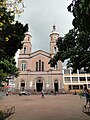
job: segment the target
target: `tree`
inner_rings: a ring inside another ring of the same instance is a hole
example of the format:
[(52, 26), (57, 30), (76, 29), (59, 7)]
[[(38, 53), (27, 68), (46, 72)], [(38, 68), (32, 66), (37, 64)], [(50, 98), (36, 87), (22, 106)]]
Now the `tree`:
[(7, 8), (8, 11), (11, 11), (15, 16), (15, 14), (19, 14), (23, 12), (24, 10), (25, 4), (24, 6), (24, 1), (22, 0), (0, 0), (0, 6), (6, 8)]
[(77, 70), (77, 69), (81, 71), (82, 70), (86, 73), (90, 73), (90, 0), (73, 0), (71, 4), (67, 7), (69, 12), (73, 13), (74, 18), (72, 22), (74, 28), (70, 30), (69, 31), (63, 38), (58, 38), (57, 43), (56, 42), (58, 49), (58, 51), (56, 55), (52, 58), (51, 59), (49, 62), (50, 65), (51, 63), (51, 66), (54, 66), (57, 62), (59, 59), (63, 62), (65, 61), (63, 60), (68, 60), (67, 65), (67, 67), (71, 67), (73, 68), (73, 72), (76, 72)]
[(4, 86), (3, 85), (2, 82), (5, 81), (6, 81), (7, 75), (7, 73), (3, 72), (3, 69), (0, 69), (0, 87)]
[[(19, 75), (19, 69), (15, 67), (16, 63), (14, 58), (16, 51), (17, 53), (17, 50), (22, 48), (22, 44), (21, 40), (22, 42), (24, 38), (24, 34), (27, 30), (28, 32), (28, 25), (26, 24), (25, 26), (20, 23), (21, 22), (15, 21), (15, 14), (11, 14), (15, 11), (11, 11), (7, 10), (7, 8), (3, 6), (3, 3), (0, 7), (0, 72), (1, 70), (0, 75), (0, 83), (2, 83), (2, 81), (6, 79), (7, 76), (11, 76), (11, 75), (16, 77), (17, 76)], [(4, 3), (7, 0), (3, 0)]]

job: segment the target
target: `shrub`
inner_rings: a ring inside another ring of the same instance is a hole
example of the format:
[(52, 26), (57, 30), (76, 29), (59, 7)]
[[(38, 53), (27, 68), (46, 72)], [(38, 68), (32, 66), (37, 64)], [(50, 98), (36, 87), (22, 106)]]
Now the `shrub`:
[(0, 120), (5, 120), (5, 116), (3, 111), (0, 111)]

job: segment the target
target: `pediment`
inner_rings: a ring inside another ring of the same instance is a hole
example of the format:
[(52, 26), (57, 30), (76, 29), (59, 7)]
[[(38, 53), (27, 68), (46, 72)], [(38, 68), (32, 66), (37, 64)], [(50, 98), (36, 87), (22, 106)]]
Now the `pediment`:
[(42, 50), (37, 50), (39, 51), (36, 51), (30, 54), (30, 58), (35, 57), (41, 55), (45, 57), (50, 58), (50, 54), (49, 53)]

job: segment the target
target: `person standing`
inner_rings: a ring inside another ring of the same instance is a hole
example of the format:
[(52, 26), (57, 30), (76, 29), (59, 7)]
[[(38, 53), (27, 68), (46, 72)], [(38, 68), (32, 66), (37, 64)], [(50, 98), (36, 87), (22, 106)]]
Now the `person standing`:
[(90, 107), (90, 93), (88, 89), (87, 88), (85, 92), (86, 100), (86, 104), (84, 105), (85, 109), (87, 105), (89, 102), (89, 109)]
[(44, 91), (43, 88), (41, 92), (42, 96), (41, 98), (45, 98), (44, 95)]

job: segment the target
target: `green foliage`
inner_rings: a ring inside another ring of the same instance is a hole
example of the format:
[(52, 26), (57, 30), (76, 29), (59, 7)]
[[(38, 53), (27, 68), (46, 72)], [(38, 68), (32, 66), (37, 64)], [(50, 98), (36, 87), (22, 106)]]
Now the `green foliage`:
[(4, 72), (3, 69), (0, 69), (0, 87), (2, 85), (2, 81), (6, 81), (7, 75), (8, 74)]
[(63, 37), (65, 38), (59, 38), (56, 44), (57, 44), (58, 50), (59, 50), (57, 54), (54, 57), (54, 58), (49, 61), (50, 65), (52, 63), (53, 67), (59, 59), (63, 62), (68, 59), (67, 67), (71, 67), (73, 68), (73, 72), (76, 72), (77, 69), (81, 70), (82, 68), (83, 70), (83, 72), (90, 73), (90, 0), (73, 0), (71, 4), (68, 7), (68, 11), (73, 13), (74, 18), (72, 22), (72, 23), (74, 27), (73, 29), (69, 30), (69, 32)]
[(5, 120), (5, 118), (4, 111), (3, 113), (0, 109), (0, 120)]
[(24, 4), (24, 0), (0, 0), (0, 6), (6, 8), (7, 8), (8, 11), (12, 12), (13, 15), (18, 14), (19, 15), (23, 12), (25, 7)]
[(6, 56), (8, 55), (9, 57), (13, 56), (14, 57), (17, 50), (17, 49), (21, 49), (22, 45), (21, 42), (24, 38), (24, 34), (27, 30), (28, 32), (28, 26), (27, 24), (24, 26), (20, 23), (18, 21), (14, 22), (14, 15), (11, 15), (11, 13), (6, 11), (6, 9), (4, 8), (0, 8), (0, 16), (1, 14), (0, 23), (1, 23), (0, 30), (0, 39), (1, 45), (0, 43), (0, 48), (2, 48), (1, 51), (3, 53), (1, 57)]
[(16, 64), (14, 58), (13, 58), (9, 60), (5, 59), (2, 61), (0, 61), (0, 69), (2, 69), (3, 67), (4, 72), (8, 74), (9, 75), (11, 75), (17, 77), (19, 75), (19, 71), (18, 73), (19, 69), (15, 67)]
[[(24, 38), (24, 34), (27, 30), (28, 32), (28, 25), (26, 24), (25, 26), (23, 25), (19, 22), (14, 20), (15, 19), (15, 15), (11, 13), (13, 12), (12, 11), (8, 11), (8, 10), (5, 6), (4, 8), (2, 4), (0, 7), (0, 72), (1, 70), (0, 75), (0, 83), (5, 79), (6, 79), (7, 76), (13, 76), (17, 77), (19, 74), (19, 70), (20, 69), (16, 68), (16, 63), (14, 58), (15, 54), (17, 51), (17, 50), (22, 48), (22, 43), (20, 42), (22, 42)], [(5, 4), (5, 1), (4, 2)]]
[(90, 24), (89, 26), (90, 20), (90, 1), (88, 0), (73, 0), (72, 2), (68, 7), (68, 11), (72, 12), (74, 17), (73, 22), (72, 22), (75, 29), (76, 29), (80, 32), (84, 31), (84, 32), (88, 33), (86, 32), (90, 32)]

